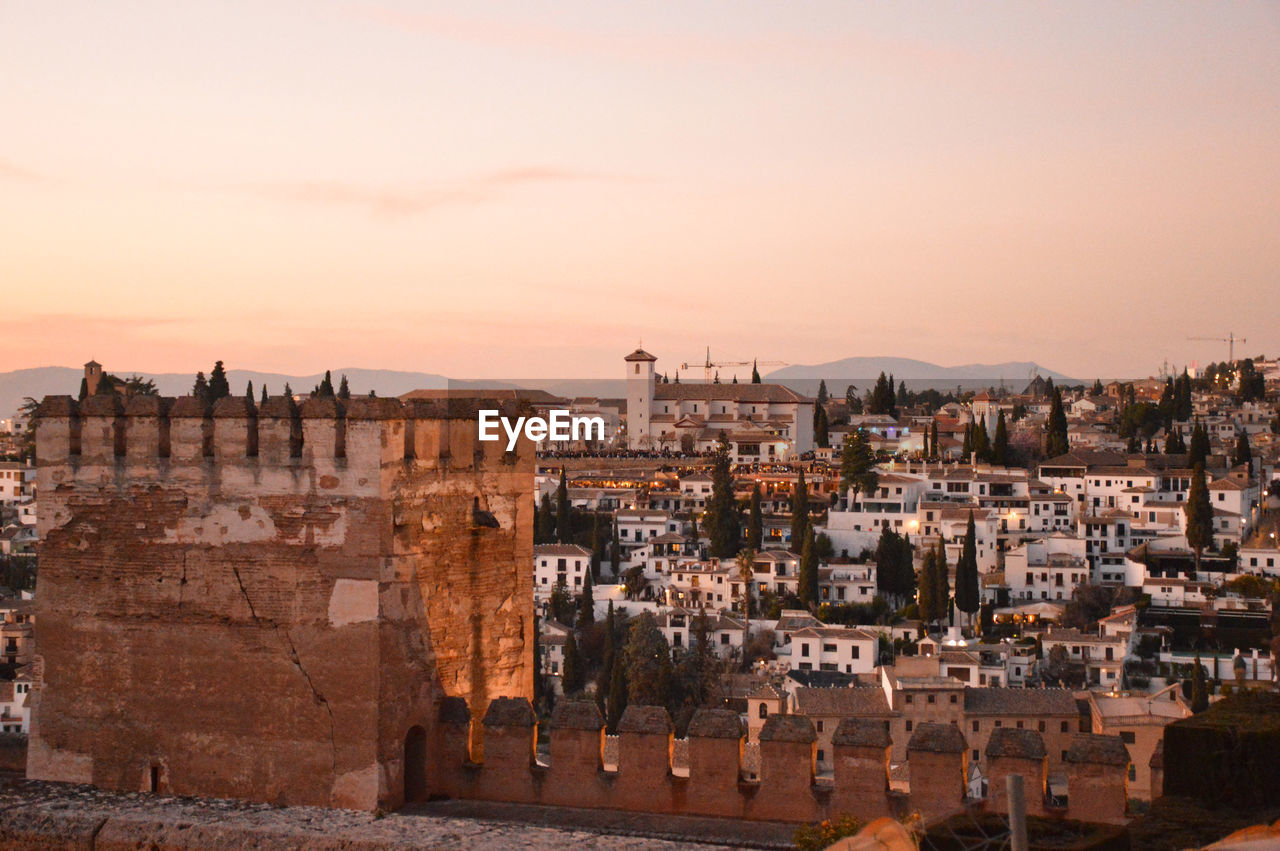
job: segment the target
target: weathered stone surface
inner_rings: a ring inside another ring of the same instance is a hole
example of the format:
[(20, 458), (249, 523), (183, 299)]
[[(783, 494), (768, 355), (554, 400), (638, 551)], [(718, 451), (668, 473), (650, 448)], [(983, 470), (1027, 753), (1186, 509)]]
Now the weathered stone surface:
[(908, 743), (908, 751), (919, 751), (935, 753), (963, 753), (967, 746), (963, 735), (956, 725), (930, 722), (922, 722), (917, 726)]
[[(419, 727), (431, 743), (441, 697), (460, 696), (483, 718), (492, 695), (531, 696), (531, 509), (533, 446), (522, 440), (515, 454), (476, 440), (476, 422), (461, 415), (421, 419), (396, 400), (360, 400), (343, 419), (334, 400), (309, 400), (299, 428), (286, 399), (269, 399), (255, 420), (243, 398), (223, 399), (214, 413), (190, 396), (120, 415), (118, 403), (88, 417), (66, 396), (42, 402), (37, 438), (42, 552), (35, 635), (45, 675), (33, 690), (34, 722), (27, 765), (30, 777), (88, 783), (116, 790), (143, 790), (370, 809), (397, 806), (404, 797), (407, 736)], [(495, 517), (497, 528), (472, 523), (475, 506)], [(483, 755), (483, 725), (473, 725), (473, 754)], [(438, 756), (428, 744), (414, 751), (419, 762)], [(435, 777), (430, 765), (412, 772)]]
[(531, 705), (527, 699), (521, 698), (497, 697), (490, 702), (482, 723), (488, 727), (532, 727), (538, 722)]
[(1074, 736), (1066, 757), (1066, 762), (1073, 763), (1121, 766), (1127, 767), (1130, 761), (1128, 750), (1119, 736), (1109, 736), (1081, 733)]
[(890, 735), (883, 721), (876, 719), (845, 718), (841, 720), (832, 738), (832, 745), (840, 746), (886, 748), (891, 745)]
[(985, 750), (985, 755), (990, 758), (1001, 757), (1028, 759), (1043, 759), (1046, 755), (1046, 750), (1042, 736), (1036, 731), (1032, 730), (1001, 727), (992, 732)]
[(665, 707), (635, 705), (631, 705), (626, 707), (618, 724), (618, 733), (669, 734), (674, 731), (674, 726)]
[(716, 709), (699, 709), (693, 716), (688, 727), (687, 733), (688, 737), (740, 739), (746, 734), (739, 714), (730, 710)]
[(604, 720), (595, 702), (582, 700), (561, 700), (556, 703), (550, 722), (550, 729), (573, 729), (597, 731), (604, 727)]
[(758, 736), (759, 742), (767, 742), (774, 741), (779, 742), (810, 743), (815, 742), (817, 737), (812, 721), (806, 716), (774, 714), (767, 719)]

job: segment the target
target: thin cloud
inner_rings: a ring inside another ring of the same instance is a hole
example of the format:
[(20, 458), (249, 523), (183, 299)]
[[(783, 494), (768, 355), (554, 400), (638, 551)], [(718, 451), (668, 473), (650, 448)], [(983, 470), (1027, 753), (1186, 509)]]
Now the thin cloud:
[(295, 202), (362, 207), (377, 215), (400, 216), (417, 214), (441, 207), (490, 201), (509, 191), (525, 186), (626, 179), (620, 177), (554, 167), (528, 166), (499, 170), (466, 179), (408, 189), (378, 187), (338, 181), (290, 181), (256, 185), (254, 191), (266, 197)]
[(8, 180), (26, 182), (41, 182), (45, 180), (44, 176), (34, 171), (18, 165), (7, 159), (0, 158), (0, 180)]

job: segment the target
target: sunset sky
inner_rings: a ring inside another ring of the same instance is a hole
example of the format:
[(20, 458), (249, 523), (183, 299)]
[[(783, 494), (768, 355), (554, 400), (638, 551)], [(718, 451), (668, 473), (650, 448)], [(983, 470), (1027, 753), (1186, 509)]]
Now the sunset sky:
[(851, 356), (901, 355), (948, 364), (1028, 359), (1073, 376), (1148, 375), (1162, 363), (1224, 359), (1226, 344), (1187, 342), (1187, 336), (1247, 336), (1243, 353), (1280, 353), (1280, 3), (1138, 3), (570, 2), (75, 2), (0, 0), (0, 370), (98, 360), (119, 371), (193, 371), (220, 357), (233, 367), (304, 373), (340, 366), (419, 370), (458, 376), (618, 375), (623, 354), (639, 342), (669, 363), (712, 355), (811, 363)]

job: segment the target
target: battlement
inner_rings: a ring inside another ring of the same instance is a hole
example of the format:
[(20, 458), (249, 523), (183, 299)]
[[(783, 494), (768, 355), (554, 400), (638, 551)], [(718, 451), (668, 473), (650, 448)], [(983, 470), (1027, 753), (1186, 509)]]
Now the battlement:
[[(472, 720), (463, 700), (443, 701), (437, 719), (438, 788), (431, 791), (457, 798), (787, 822), (809, 822), (849, 815), (864, 819), (919, 812), (929, 824), (976, 803), (967, 799), (966, 769), (968, 749), (963, 733), (954, 725), (922, 724), (909, 745), (910, 796), (889, 791), (890, 736), (883, 721), (844, 719), (833, 737), (835, 778), (814, 778), (816, 731), (807, 716), (772, 714), (761, 729), (759, 780), (746, 780), (742, 760), (745, 730), (738, 714), (726, 710), (700, 709), (687, 727), (688, 777), (675, 774), (672, 764), (674, 729), (665, 707), (628, 706), (619, 724), (617, 769), (608, 770), (603, 760), (605, 722), (593, 702), (561, 700), (550, 718), (550, 758), (546, 764), (536, 759), (537, 721), (527, 701), (500, 697), (491, 702), (483, 720), (487, 744), (483, 760), (467, 750)], [(1080, 734), (1072, 746), (1077, 758), (1068, 763), (1069, 807), (1052, 809), (1050, 814), (1087, 821), (1112, 820), (1126, 805), (1124, 746), (1118, 738)], [(1001, 783), (1008, 773), (1024, 774), (1029, 799), (1036, 798), (1037, 812), (1045, 812), (1044, 744), (1039, 732), (1018, 730), (1016, 743), (999, 740), (989, 754), (1007, 758), (1000, 766)], [(1004, 804), (994, 791), (989, 806)]]
[(259, 458), (262, 464), (289, 465), (295, 459), (383, 463), (394, 460), (462, 460), (477, 454), (492, 454), (495, 447), (478, 444), (475, 426), (450, 427), (462, 421), (476, 421), (481, 408), (499, 409), (505, 417), (529, 413), (519, 402), (452, 399), (402, 401), (388, 398), (308, 399), (299, 405), (284, 397), (270, 397), (260, 405), (244, 397), (226, 397), (209, 406), (196, 397), (135, 396), (125, 401), (116, 396), (92, 396), (79, 403), (68, 396), (48, 396), (37, 409), (37, 456), (43, 464), (118, 464), (153, 459), (239, 463)]

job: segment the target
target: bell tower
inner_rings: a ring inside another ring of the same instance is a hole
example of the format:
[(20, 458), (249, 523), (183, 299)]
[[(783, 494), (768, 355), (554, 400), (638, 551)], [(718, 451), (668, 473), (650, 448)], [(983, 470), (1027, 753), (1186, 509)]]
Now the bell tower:
[(656, 357), (639, 347), (635, 351), (625, 356), (627, 396), (627, 419), (628, 449), (642, 449), (649, 448), (651, 441), (650, 419), (654, 393), (654, 381)]

